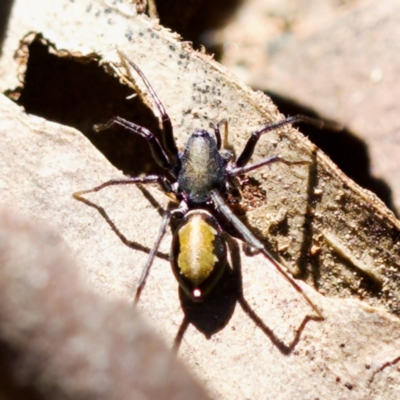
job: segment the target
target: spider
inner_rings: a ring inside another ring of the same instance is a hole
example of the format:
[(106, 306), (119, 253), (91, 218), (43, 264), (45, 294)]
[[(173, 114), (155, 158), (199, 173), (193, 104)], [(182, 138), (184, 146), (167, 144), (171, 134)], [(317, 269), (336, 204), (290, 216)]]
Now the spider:
[(213, 135), (205, 130), (196, 130), (190, 135), (182, 154), (178, 151), (174, 138), (171, 120), (156, 93), (140, 68), (124, 54), (120, 52), (121, 60), (127, 62), (136, 72), (143, 82), (151, 96), (161, 116), (162, 126), (161, 143), (156, 136), (146, 128), (117, 116), (102, 124), (95, 125), (94, 130), (98, 132), (105, 130), (114, 125), (122, 127), (133, 134), (139, 135), (147, 140), (154, 160), (166, 173), (162, 174), (108, 181), (91, 189), (73, 193), (75, 199), (85, 202), (84, 194), (95, 192), (112, 185), (127, 185), (159, 184), (167, 195), (173, 195), (177, 199), (178, 207), (164, 213), (157, 238), (144, 267), (136, 291), (134, 305), (138, 302), (156, 253), (172, 218), (177, 222), (177, 226), (173, 231), (170, 259), (173, 272), (184, 293), (194, 302), (203, 300), (217, 283), (223, 272), (227, 263), (227, 246), (224, 237), (226, 231), (221, 226), (228, 224), (246, 245), (263, 254), (279, 272), (303, 297), (320, 319), (323, 319), (322, 313), (297, 283), (273, 257), (261, 242), (232, 211), (224, 199), (232, 185), (232, 179), (259, 168), (278, 162), (289, 165), (309, 163), (306, 161), (289, 161), (279, 156), (271, 156), (253, 164), (249, 163), (261, 135), (289, 124), (304, 122), (321, 126), (321, 121), (301, 115), (286, 118), (281, 121), (267, 124), (263, 126), (251, 135), (238, 158), (234, 160), (233, 153), (225, 150), (221, 150), (221, 124), (227, 124), (226, 119), (213, 126)]

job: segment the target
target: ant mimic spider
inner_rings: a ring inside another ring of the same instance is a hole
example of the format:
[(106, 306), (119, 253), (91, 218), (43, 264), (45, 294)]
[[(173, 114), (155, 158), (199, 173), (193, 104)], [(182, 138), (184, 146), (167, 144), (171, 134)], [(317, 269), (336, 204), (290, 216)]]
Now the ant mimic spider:
[(120, 180), (110, 180), (94, 188), (74, 193), (75, 199), (86, 202), (82, 195), (92, 192), (96, 192), (108, 186), (132, 184), (136, 185), (149, 184), (159, 184), (165, 193), (176, 196), (178, 207), (164, 213), (156, 241), (150, 253), (141, 275), (135, 297), (136, 304), (144, 287), (154, 258), (171, 219), (179, 220), (178, 227), (174, 229), (170, 255), (172, 270), (182, 289), (192, 301), (201, 301), (217, 283), (222, 274), (227, 263), (227, 255), (225, 231), (221, 226), (228, 224), (245, 243), (264, 255), (287, 281), (300, 293), (321, 320), (322, 313), (296, 282), (272, 256), (261, 242), (241, 221), (232, 211), (225, 201), (225, 197), (232, 185), (232, 179), (267, 165), (278, 162), (289, 165), (296, 164), (308, 164), (308, 161), (289, 161), (277, 156), (268, 157), (254, 164), (248, 164), (261, 135), (289, 124), (304, 122), (321, 126), (321, 121), (303, 116), (290, 117), (278, 122), (265, 125), (251, 135), (239, 157), (234, 161), (232, 152), (221, 150), (221, 139), (220, 126), (226, 119), (213, 127), (213, 135), (204, 130), (197, 130), (190, 135), (183, 153), (179, 153), (174, 139), (172, 123), (159, 98), (144, 74), (135, 63), (120, 52), (121, 56), (136, 72), (143, 82), (153, 99), (162, 119), (162, 142), (148, 129), (116, 116), (104, 124), (95, 125), (94, 129), (98, 132), (109, 128), (114, 125), (121, 126), (129, 132), (139, 135), (147, 140), (154, 160), (166, 172), (162, 175), (150, 175), (143, 177), (132, 177)]

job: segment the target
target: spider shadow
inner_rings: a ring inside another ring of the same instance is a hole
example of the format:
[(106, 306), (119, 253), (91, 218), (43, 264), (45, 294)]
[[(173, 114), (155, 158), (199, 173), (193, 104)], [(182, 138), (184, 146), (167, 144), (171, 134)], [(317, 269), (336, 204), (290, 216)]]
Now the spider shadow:
[(272, 329), (268, 327), (260, 316), (251, 307), (244, 297), (242, 280), (241, 259), (239, 246), (236, 240), (230, 236), (226, 235), (232, 267), (227, 267), (217, 286), (203, 302), (199, 303), (194, 303), (184, 294), (183, 290), (179, 289), (179, 293), (182, 309), (185, 315), (179, 328), (174, 341), (174, 351), (177, 352), (183, 339), (185, 333), (190, 324), (206, 336), (207, 339), (224, 328), (229, 322), (233, 314), (236, 304), (239, 303), (241, 307), (246, 314), (255, 324), (270, 340), (275, 347), (284, 355), (289, 355), (295, 348), (307, 323), (311, 320), (319, 321), (319, 317), (306, 316), (296, 330), (293, 340), (288, 344), (275, 335)]
[[(312, 247), (319, 233), (315, 210), (318, 204), (321, 200), (315, 189), (319, 186), (317, 151), (316, 149), (310, 153), (311, 161), (309, 165), (309, 169), (306, 193), (307, 195), (306, 209), (304, 214), (303, 237), (298, 258), (296, 263), (298, 270), (295, 277), (307, 282), (311, 280), (313, 287), (318, 291), (323, 286), (326, 288), (329, 283), (329, 277), (327, 277), (326, 272), (323, 268), (324, 262), (320, 252), (313, 254)], [(354, 275), (359, 281), (359, 287), (367, 291), (372, 296), (378, 298), (382, 290), (382, 283), (374, 278), (366, 272), (360, 269), (345, 257), (336, 251), (335, 255), (343, 265), (344, 268), (352, 271)]]
[[(137, 251), (141, 251), (148, 254), (151, 252), (151, 249), (136, 242), (130, 240), (119, 230), (115, 224), (108, 215), (104, 208), (93, 202), (85, 198), (81, 198), (80, 201), (89, 206), (97, 210), (120, 240), (121, 240), (123, 244), (132, 249)], [(154, 207), (159, 211), (161, 207), (156, 201), (149, 193), (148, 191), (143, 188), (139, 188), (143, 193), (145, 198), (149, 200)], [(162, 252), (156, 251), (156, 257), (164, 260), (169, 261), (169, 255)]]

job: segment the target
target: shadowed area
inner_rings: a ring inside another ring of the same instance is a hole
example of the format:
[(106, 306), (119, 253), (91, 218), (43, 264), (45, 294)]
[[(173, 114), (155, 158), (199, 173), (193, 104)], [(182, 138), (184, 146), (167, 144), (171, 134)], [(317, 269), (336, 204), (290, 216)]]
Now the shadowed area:
[[(371, 175), (371, 166), (368, 148), (364, 141), (351, 132), (345, 129), (341, 131), (334, 131), (327, 129), (319, 129), (313, 126), (306, 124), (301, 124), (299, 130), (330, 157), (339, 167), (344, 173), (362, 187), (371, 191), (377, 195), (394, 214), (398, 217), (392, 198), (392, 191), (386, 182)], [(289, 100), (281, 97), (273, 93), (268, 93), (274, 103), (285, 116), (297, 115), (299, 114), (317, 118), (319, 117), (316, 113)]]
[(73, 127), (79, 130), (108, 158), (111, 163), (126, 174), (135, 175), (142, 173), (160, 173), (160, 168), (154, 163), (146, 140), (138, 135), (134, 135), (119, 127), (114, 127), (98, 133), (94, 132), (93, 124), (103, 123), (115, 116), (119, 116), (149, 129), (157, 135), (160, 135), (159, 122), (153, 111), (146, 106), (139, 96), (127, 98), (133, 94), (132, 89), (122, 84), (115, 78), (105, 71), (106, 66), (99, 66), (100, 61), (99, 57), (95, 55), (83, 57), (69, 55), (65, 51), (54, 55), (55, 47), (39, 35), (34, 37), (26, 39), (27, 45), (21, 48), (27, 52), (28, 61), (23, 86), (7, 93), (11, 98), (16, 99), (18, 104), (24, 107), (27, 113), (33, 114), (55, 122)]
[(180, 34), (184, 41), (192, 41), (195, 49), (202, 45), (207, 45), (207, 33), (220, 28), (227, 24), (230, 19), (234, 16), (236, 11), (242, 4), (244, 0), (216, 0), (211, 2), (202, 0), (156, 0), (157, 11), (161, 24)]

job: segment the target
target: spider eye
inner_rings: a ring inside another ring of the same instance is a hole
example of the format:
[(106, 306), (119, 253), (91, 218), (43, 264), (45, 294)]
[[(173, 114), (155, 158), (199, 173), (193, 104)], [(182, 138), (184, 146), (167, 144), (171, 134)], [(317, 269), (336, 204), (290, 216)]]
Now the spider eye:
[(186, 214), (178, 228), (174, 234), (171, 251), (171, 265), (174, 273), (180, 285), (186, 294), (194, 301), (202, 301), (222, 275), (224, 269), (226, 264), (226, 245), (222, 235), (222, 231), (216, 219), (209, 213), (203, 210), (195, 210)]

